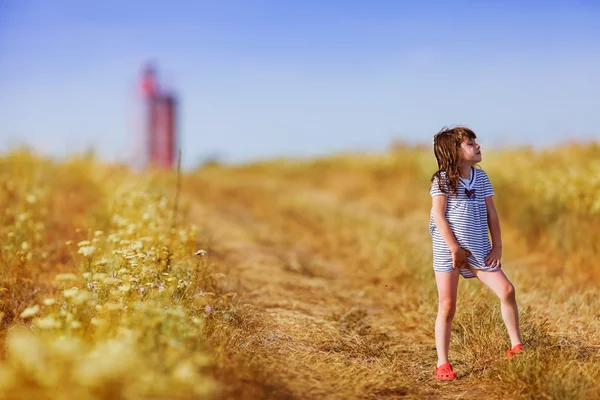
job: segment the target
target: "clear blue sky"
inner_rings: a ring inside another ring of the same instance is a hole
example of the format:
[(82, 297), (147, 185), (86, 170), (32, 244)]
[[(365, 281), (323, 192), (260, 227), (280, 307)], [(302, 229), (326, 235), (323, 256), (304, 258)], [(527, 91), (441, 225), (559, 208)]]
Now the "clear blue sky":
[(0, 150), (22, 143), (29, 144), (43, 152), (59, 156), (94, 146), (101, 157), (126, 159), (131, 153), (136, 120), (135, 84), (145, 59), (156, 59), (162, 78), (170, 83), (181, 97), (180, 130), (185, 165), (194, 165), (204, 154), (217, 153), (232, 161), (291, 155), (304, 156), (351, 149), (383, 149), (394, 135), (413, 142), (430, 143), (433, 133), (446, 124), (467, 124), (477, 132), (484, 144), (495, 145), (499, 143), (545, 145), (572, 139), (599, 139), (600, 131), (600, 1), (360, 1), (156, 1), (0, 0)]

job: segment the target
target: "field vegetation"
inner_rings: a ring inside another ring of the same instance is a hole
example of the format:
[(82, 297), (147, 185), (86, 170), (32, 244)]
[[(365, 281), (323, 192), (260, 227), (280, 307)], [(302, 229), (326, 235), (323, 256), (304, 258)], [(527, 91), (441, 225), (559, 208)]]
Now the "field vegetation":
[(504, 242), (503, 268), (516, 287), (527, 354), (509, 362), (504, 355), (509, 344), (495, 296), (476, 280), (461, 280), (450, 353), (459, 380), (441, 383), (432, 378), (436, 360), (433, 331), (437, 305), (428, 222), (431, 203), (428, 185), (436, 164), (429, 148), (398, 145), (378, 154), (339, 154), (313, 159), (280, 159), (235, 166), (208, 165), (181, 175), (158, 171), (136, 172), (84, 156), (57, 162), (20, 150), (0, 156), (0, 301), (2, 359), (0, 363), (0, 399), (136, 399), (147, 398), (276, 399), (515, 398), (600, 399), (600, 145), (592, 143), (537, 150), (522, 148), (484, 152), (483, 164), (495, 189)]

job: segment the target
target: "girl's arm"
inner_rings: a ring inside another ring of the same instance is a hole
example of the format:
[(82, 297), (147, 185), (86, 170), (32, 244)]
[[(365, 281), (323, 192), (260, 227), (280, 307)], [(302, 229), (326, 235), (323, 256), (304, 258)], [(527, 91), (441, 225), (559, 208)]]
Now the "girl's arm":
[(487, 196), (485, 200), (487, 211), (487, 219), (492, 241), (492, 248), (490, 252), (484, 260), (487, 265), (493, 268), (499, 267), (501, 265), (502, 249), (502, 243), (500, 225), (498, 215), (493, 200), (492, 196)]
[(445, 214), (447, 203), (447, 195), (437, 195), (433, 197), (433, 217), (435, 225), (444, 240), (448, 246), (452, 254), (452, 269), (467, 267), (469, 266), (467, 256), (472, 254), (468, 249), (461, 248), (453, 233), (447, 220)]
[(445, 216), (445, 213), (447, 205), (447, 195), (437, 195), (433, 197), (433, 218), (435, 225), (449, 248), (453, 253), (457, 251), (460, 247), (453, 233)]
[(487, 210), (487, 220), (492, 240), (492, 244), (493, 248), (501, 249), (502, 245), (501, 232), (499, 219), (492, 196), (487, 196), (489, 197), (485, 197), (485, 202)]

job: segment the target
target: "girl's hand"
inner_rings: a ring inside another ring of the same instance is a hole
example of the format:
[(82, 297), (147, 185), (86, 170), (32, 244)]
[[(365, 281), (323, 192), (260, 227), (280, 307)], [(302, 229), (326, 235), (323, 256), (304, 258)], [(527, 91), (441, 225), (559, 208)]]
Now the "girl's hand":
[(488, 267), (495, 268), (501, 266), (502, 249), (497, 247), (492, 247), (492, 249), (488, 255), (484, 260), (486, 265), (490, 266)]
[(452, 252), (452, 266), (453, 270), (457, 268), (461, 269), (462, 268), (469, 267), (468, 261), (467, 260), (467, 256), (472, 255), (472, 253), (468, 250), (464, 248), (460, 247), (456, 250)]

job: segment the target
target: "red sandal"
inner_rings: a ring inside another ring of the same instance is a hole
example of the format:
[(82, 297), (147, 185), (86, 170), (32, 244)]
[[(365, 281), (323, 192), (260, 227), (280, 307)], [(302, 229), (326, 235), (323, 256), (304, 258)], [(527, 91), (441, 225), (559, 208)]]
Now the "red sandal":
[(523, 344), (517, 344), (512, 348), (507, 350), (507, 358), (510, 360), (514, 359), (514, 357), (522, 352)]
[(456, 379), (456, 375), (453, 370), (452, 366), (449, 362), (435, 368), (435, 379), (438, 380), (451, 380)]

